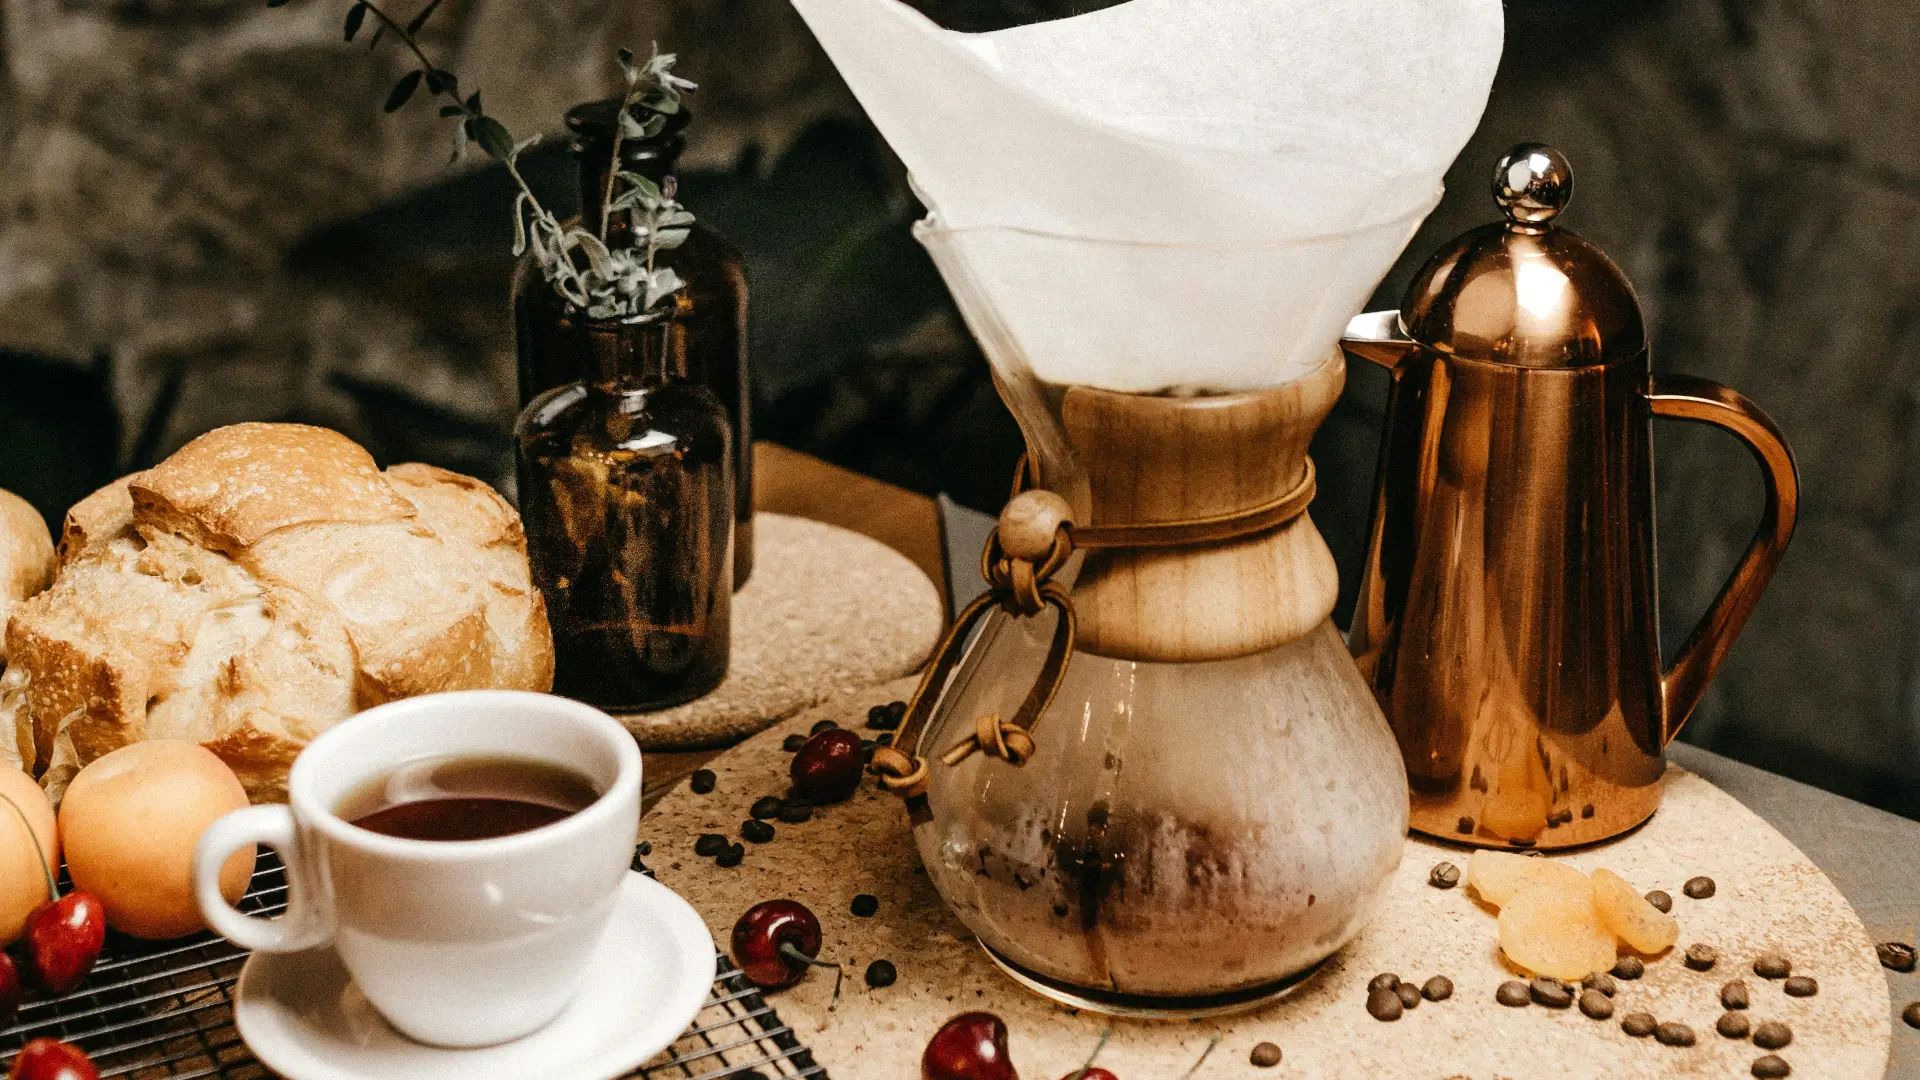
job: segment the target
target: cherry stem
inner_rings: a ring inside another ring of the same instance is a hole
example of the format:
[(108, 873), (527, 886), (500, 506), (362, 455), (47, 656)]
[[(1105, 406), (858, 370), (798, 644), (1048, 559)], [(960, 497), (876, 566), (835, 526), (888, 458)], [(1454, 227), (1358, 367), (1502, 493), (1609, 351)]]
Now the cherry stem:
[(1221, 1040), (1220, 1036), (1216, 1034), (1210, 1040), (1207, 1046), (1191, 1068), (1181, 1076), (1180, 1080), (1187, 1080), (1194, 1075)]
[(777, 951), (783, 958), (806, 965), (825, 968), (832, 968), (836, 973), (835, 987), (829, 1009), (836, 1008), (840, 995), (844, 972), (840, 964), (819, 960), (802, 952), (795, 944), (789, 941), (783, 941), (779, 946)]
[(1113, 1032), (1113, 1028), (1109, 1027), (1102, 1031), (1094, 1048), (1082, 1065), (1065, 1080), (1083, 1080), (1091, 1070), (1098, 1056), (1107, 1044)]
[(49, 903), (57, 903), (60, 899), (56, 882), (46, 856), (45, 851), (23, 810), (14, 800), (4, 794), (0, 794), (0, 800), (4, 800), (12, 809), (21, 822), (35, 851), (38, 863), (43, 871), (49, 894)]

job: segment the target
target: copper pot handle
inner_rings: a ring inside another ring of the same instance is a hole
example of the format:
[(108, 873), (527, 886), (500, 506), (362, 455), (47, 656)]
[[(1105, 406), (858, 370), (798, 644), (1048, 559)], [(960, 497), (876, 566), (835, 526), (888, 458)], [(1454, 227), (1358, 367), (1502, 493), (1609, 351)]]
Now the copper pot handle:
[(1799, 490), (1797, 465), (1786, 439), (1772, 419), (1744, 395), (1710, 380), (1680, 375), (1654, 376), (1648, 401), (1654, 416), (1708, 423), (1733, 433), (1747, 445), (1760, 465), (1766, 502), (1755, 536), (1727, 582), (1690, 635), (1661, 681), (1663, 743), (1671, 742), (1699, 702), (1769, 582), (1795, 528)]

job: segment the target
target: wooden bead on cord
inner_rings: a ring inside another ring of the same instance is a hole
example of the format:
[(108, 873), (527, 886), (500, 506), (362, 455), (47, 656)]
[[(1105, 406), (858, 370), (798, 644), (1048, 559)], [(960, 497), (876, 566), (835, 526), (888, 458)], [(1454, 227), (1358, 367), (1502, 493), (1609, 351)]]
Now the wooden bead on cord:
[(1053, 492), (1035, 488), (1017, 495), (1006, 504), (999, 517), (998, 534), (1001, 549), (1011, 558), (1037, 561), (1044, 560), (1051, 551), (1059, 526), (1070, 523), (1072, 511), (1066, 500)]

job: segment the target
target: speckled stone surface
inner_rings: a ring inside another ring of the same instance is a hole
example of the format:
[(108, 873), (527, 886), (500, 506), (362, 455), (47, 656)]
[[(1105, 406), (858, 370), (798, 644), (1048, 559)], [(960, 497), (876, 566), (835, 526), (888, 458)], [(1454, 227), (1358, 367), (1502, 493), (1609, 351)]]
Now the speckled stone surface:
[[(1886, 988), (1870, 940), (1844, 898), (1798, 850), (1741, 804), (1693, 774), (1670, 768), (1664, 807), (1645, 827), (1619, 840), (1564, 858), (1583, 870), (1607, 865), (1641, 888), (1671, 892), (1682, 929), (1678, 948), (1648, 961), (1645, 979), (1621, 984), (1612, 1021), (1591, 1020), (1576, 1009), (1504, 1008), (1492, 1000), (1497, 985), (1515, 976), (1499, 958), (1494, 917), (1464, 886), (1443, 892), (1426, 884), (1432, 866), (1445, 858), (1464, 868), (1468, 851), (1412, 841), (1396, 874), (1393, 890), (1373, 924), (1290, 998), (1237, 1018), (1189, 1023), (1126, 1021), (1069, 1011), (1030, 994), (999, 973), (929, 887), (897, 801), (867, 784), (847, 803), (819, 809), (807, 824), (777, 824), (773, 842), (749, 846), (742, 866), (723, 870), (690, 850), (702, 830), (735, 835), (753, 799), (787, 789), (784, 737), (826, 717), (862, 732), (866, 707), (911, 693), (906, 678), (795, 717), (711, 762), (719, 783), (709, 796), (677, 788), (642, 824), (659, 877), (695, 903), (724, 947), (736, 917), (757, 900), (790, 896), (812, 907), (825, 926), (824, 956), (847, 965), (840, 1007), (828, 1010), (832, 979), (820, 971), (770, 999), (831, 1074), (842, 1079), (917, 1077), (924, 1042), (950, 1015), (975, 1008), (996, 1012), (1012, 1027), (1011, 1054), (1023, 1077), (1042, 1080), (1065, 1075), (1082, 1062), (1106, 1026), (1115, 1030), (1098, 1063), (1127, 1080), (1170, 1080), (1188, 1070), (1216, 1033), (1222, 1039), (1196, 1077), (1420, 1078), (1424, 1080), (1569, 1078), (1746, 1077), (1762, 1049), (1715, 1034), (1719, 988), (1732, 977), (1744, 977), (1752, 996), (1751, 1021), (1785, 1020), (1795, 1037), (1780, 1053), (1798, 1076), (1880, 1080), (1891, 1039)], [(1383, 970), (1421, 981), (1445, 973), (1457, 987), (1449, 1001), (1425, 1002), (1392, 1024), (1373, 1020), (1364, 1009), (1366, 981)], [(1792, 998), (1750, 970), (1755, 956), (1780, 950), (1820, 983), (1817, 997)], [(1619, 1018), (1641, 1010), (1694, 1027), (1697, 1045), (1678, 1049), (1624, 1035)], [(1678, 955), (1693, 941), (1713, 944), (1722, 958), (1709, 972), (1688, 971)], [(899, 968), (895, 986), (871, 991), (860, 977), (869, 963), (882, 957)], [(1261, 1070), (1248, 1063), (1251, 1049), (1264, 1040), (1283, 1048), (1282, 1064)], [(1713, 899), (1688, 900), (1680, 886), (1699, 873), (1717, 880)], [(854, 918), (848, 906), (859, 892), (880, 899), (875, 917)]]
[(751, 733), (803, 709), (916, 670), (936, 646), (944, 620), (941, 595), (925, 574), (903, 555), (870, 538), (816, 521), (762, 512), (756, 516), (756, 566), (751, 580), (734, 596), (731, 661), (726, 679), (711, 694), (672, 709), (620, 716), (645, 749), (680, 749), (718, 745)]

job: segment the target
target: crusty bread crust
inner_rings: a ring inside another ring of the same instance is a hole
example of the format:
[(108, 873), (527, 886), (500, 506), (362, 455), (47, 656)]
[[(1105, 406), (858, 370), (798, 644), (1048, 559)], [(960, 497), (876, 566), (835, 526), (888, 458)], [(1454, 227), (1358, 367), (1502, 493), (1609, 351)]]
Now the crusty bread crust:
[(290, 526), (326, 522), (385, 522), (412, 518), (415, 510), (386, 483), (369, 453), (337, 431), (297, 424), (245, 423), (218, 429), (193, 440), (158, 466), (132, 477), (129, 485), (137, 527), (191, 538), (204, 547), (231, 554), (249, 547), (272, 533)]
[(82, 558), (99, 553), (116, 539), (131, 538), (134, 534), (133, 505), (128, 486), (133, 477), (129, 475), (104, 486), (71, 507), (65, 517), (58, 547), (59, 566), (64, 567)]
[(4, 666), (7, 654), (4, 642), (4, 629), (15, 606), (48, 586), (53, 578), (55, 563), (53, 543), (45, 522), (35, 508), (14, 494), (0, 489), (0, 666)]
[(0, 692), (0, 759), (17, 758), (54, 790), (88, 761), (143, 738), (185, 738), (204, 744), (232, 767), (254, 801), (284, 800), (286, 770), (305, 742), (355, 711), (401, 697), (444, 690), (496, 687), (549, 690), (554, 656), (543, 603), (530, 580), (520, 519), (507, 503), (480, 481), (429, 466), (404, 464), (382, 475), (361, 448), (335, 433), (299, 425), (246, 424), (204, 435), (162, 464), (97, 491), (70, 510), (63, 531), (58, 575), (51, 586), (18, 608), (3, 637), (14, 659)]

